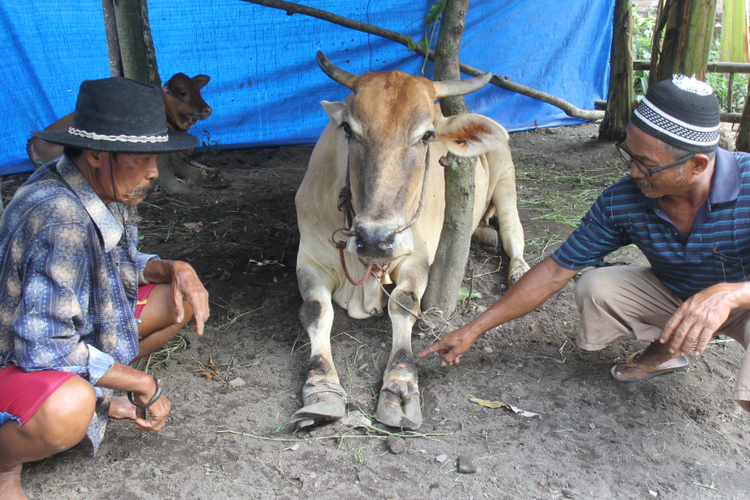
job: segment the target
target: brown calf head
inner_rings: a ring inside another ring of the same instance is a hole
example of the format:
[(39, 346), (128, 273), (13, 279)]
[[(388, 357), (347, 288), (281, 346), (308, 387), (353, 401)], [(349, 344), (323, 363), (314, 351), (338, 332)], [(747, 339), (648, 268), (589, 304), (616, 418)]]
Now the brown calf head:
[[(204, 120), (211, 115), (212, 109), (202, 98), (200, 91), (209, 81), (210, 77), (206, 75), (200, 75), (190, 78), (182, 73), (177, 73), (163, 85), (162, 94), (165, 104), (168, 128), (177, 131), (187, 131), (198, 120)], [(50, 143), (34, 136), (27, 141), (27, 152), (32, 163), (36, 168), (59, 157), (63, 154), (63, 146)], [(43, 129), (47, 131), (67, 131), (71, 125), (73, 118), (73, 112)]]
[(387, 263), (413, 252), (413, 240), (411, 230), (404, 227), (417, 212), (423, 187), (426, 161), (436, 162), (428, 156), (429, 144), (437, 138), (452, 143), (448, 148), (461, 156), (476, 155), (476, 148), (467, 145), (480, 138), (482, 128), (487, 128), (481, 120), (466, 120), (467, 127), (447, 127), (450, 133), (440, 138), (435, 131), (446, 129), (442, 124), (445, 120), (433, 104), (436, 98), (451, 95), (462, 95), (482, 87), (489, 79), (489, 75), (446, 85), (396, 71), (355, 75), (334, 66), (318, 51), (318, 63), (328, 76), (351, 89), (353, 93), (343, 102), (321, 102), (326, 111), (346, 138), (352, 202), (355, 213), (347, 249), (366, 263)]
[(176, 73), (162, 87), (168, 122), (169, 129), (186, 132), (199, 120), (204, 120), (212, 114), (212, 108), (203, 100), (200, 90), (209, 82), (210, 77), (206, 75), (198, 75), (191, 78), (182, 73)]

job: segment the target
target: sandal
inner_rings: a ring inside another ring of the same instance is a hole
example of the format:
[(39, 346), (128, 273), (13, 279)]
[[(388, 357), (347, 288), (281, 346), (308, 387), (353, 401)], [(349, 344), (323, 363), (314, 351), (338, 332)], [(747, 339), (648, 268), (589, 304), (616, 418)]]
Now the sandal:
[[(654, 377), (660, 375), (685, 368), (689, 365), (689, 360), (683, 356), (679, 356), (671, 359), (654, 367), (647, 366), (640, 363), (635, 362), (635, 357), (643, 351), (639, 351), (631, 355), (626, 362), (622, 362), (618, 363), (612, 367), (611, 372), (612, 377), (619, 382), (628, 383), (640, 382)], [(645, 376), (634, 378), (622, 379), (617, 376), (618, 369), (623, 368), (636, 368), (647, 372)]]

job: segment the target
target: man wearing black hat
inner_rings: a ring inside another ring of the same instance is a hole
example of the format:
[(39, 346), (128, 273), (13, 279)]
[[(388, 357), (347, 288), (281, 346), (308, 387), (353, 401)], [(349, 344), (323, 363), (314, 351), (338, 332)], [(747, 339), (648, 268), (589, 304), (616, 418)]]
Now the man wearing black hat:
[[(719, 103), (711, 88), (703, 82), (680, 74), (651, 88), (633, 114), (625, 141), (615, 146), (630, 166), (630, 175), (605, 190), (571, 236), (553, 255), (536, 265), (497, 302), (477, 318), (421, 352), (420, 358), (436, 352), (447, 366), (456, 364), (482, 332), (536, 309), (586, 266), (601, 266), (603, 257), (618, 248), (634, 243), (645, 255), (651, 266), (622, 266), (600, 267), (584, 273), (576, 285), (575, 298), (582, 315), (577, 345), (586, 350), (599, 350), (619, 340), (636, 339), (649, 343), (645, 349), (612, 367), (611, 375), (620, 382), (635, 382), (688, 366), (687, 356), (692, 350), (700, 356), (715, 333), (728, 334), (747, 348), (750, 338), (750, 189), (750, 155), (719, 150)], [(750, 412), (750, 362), (745, 355), (732, 397), (746, 410)]]
[[(88, 435), (96, 452), (102, 439), (107, 418), (131, 418), (140, 430), (157, 431), (163, 427), (171, 406), (157, 379), (128, 365), (166, 344), (193, 316), (193, 330), (200, 334), (209, 315), (208, 294), (190, 264), (165, 260), (138, 251), (137, 219), (134, 210), (157, 175), (157, 154), (194, 148), (200, 141), (188, 133), (168, 131), (161, 89), (120, 77), (82, 82), (72, 126), (68, 132), (32, 132), (44, 140), (66, 146), (62, 160), (40, 167), (17, 192), (0, 219), (0, 498), (24, 498), (20, 483), (21, 465), (68, 449)], [(111, 397), (115, 389), (127, 392), (128, 399)]]

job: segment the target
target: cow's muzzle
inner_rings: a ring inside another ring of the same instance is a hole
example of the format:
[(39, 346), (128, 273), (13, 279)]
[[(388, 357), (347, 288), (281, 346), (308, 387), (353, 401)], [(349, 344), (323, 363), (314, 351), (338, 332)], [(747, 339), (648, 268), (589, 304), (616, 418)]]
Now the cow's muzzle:
[(397, 232), (394, 226), (390, 225), (386, 226), (374, 223), (368, 224), (354, 224), (353, 235), (348, 239), (347, 250), (358, 257), (362, 262), (377, 264), (388, 263), (413, 252), (413, 242), (411, 230)]

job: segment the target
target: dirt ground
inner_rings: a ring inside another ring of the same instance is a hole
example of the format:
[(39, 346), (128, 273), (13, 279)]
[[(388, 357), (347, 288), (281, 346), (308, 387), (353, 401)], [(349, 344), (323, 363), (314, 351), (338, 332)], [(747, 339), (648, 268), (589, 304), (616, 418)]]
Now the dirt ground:
[[(417, 361), (425, 421), (417, 433), (403, 433), (376, 423), (364, 428), (335, 423), (296, 432), (289, 420), (299, 407), (310, 347), (297, 315), (301, 302), (294, 273), (298, 240), (294, 199), (312, 148), (302, 147), (228, 151), (197, 155), (201, 163), (220, 168), (231, 187), (223, 190), (199, 190), (191, 197), (152, 193), (140, 207), (143, 250), (192, 263), (210, 291), (212, 314), (203, 338), (188, 332), (140, 367), (160, 378), (173, 407), (168, 425), (160, 433), (143, 434), (127, 421), (111, 421), (97, 458), (87, 440), (65, 453), (25, 466), (21, 482), (29, 497), (40, 499), (207, 499), (386, 498), (535, 499), (580, 498), (664, 499), (745, 498), (750, 494), (750, 417), (731, 400), (731, 389), (744, 352), (736, 343), (720, 337), (701, 358), (692, 357), (689, 370), (636, 384), (618, 384), (609, 375), (610, 366), (641, 347), (635, 341), (587, 353), (574, 346), (579, 316), (572, 297), (572, 282), (537, 311), (485, 334), (454, 368), (442, 368), (437, 357)], [(530, 265), (551, 253), (572, 229), (600, 190), (625, 173), (611, 143), (596, 141), (597, 124), (510, 134), (517, 169), (518, 189)], [(372, 416), (391, 342), (388, 317), (353, 321), (337, 306), (332, 348), (343, 387), (351, 395), (350, 411)], [(473, 247), (465, 284), (482, 293), (454, 321), (466, 323), (505, 292), (507, 261)], [(490, 409), (471, 401), (469, 397), (502, 402), (540, 415), (528, 418), (504, 408)], [(416, 354), (445, 332), (414, 329), (413, 346)], [(608, 258), (612, 262), (645, 262), (638, 250), (629, 247)], [(16, 176), (2, 181), (6, 201), (24, 177)], [(391, 454), (385, 438), (399, 435), (406, 451)], [(458, 459), (475, 464), (476, 473), (459, 473)]]

